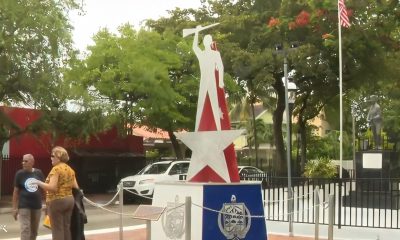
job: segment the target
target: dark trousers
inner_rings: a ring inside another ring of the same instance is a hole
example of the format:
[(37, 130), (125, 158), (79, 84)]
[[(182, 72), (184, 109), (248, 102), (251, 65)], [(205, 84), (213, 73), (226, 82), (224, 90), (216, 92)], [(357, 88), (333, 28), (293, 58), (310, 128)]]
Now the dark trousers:
[(52, 236), (52, 240), (71, 240), (71, 236), (70, 225), (72, 212), (74, 205), (74, 198), (71, 196), (66, 198), (58, 199), (49, 202), (49, 213), (51, 225)]

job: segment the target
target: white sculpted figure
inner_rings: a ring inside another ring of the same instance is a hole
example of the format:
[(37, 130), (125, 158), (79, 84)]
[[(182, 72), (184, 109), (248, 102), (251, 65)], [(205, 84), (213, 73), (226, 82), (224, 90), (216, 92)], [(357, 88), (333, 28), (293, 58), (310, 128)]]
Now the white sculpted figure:
[(224, 85), (223, 78), (224, 72), (222, 60), (219, 52), (212, 49), (211, 47), (213, 42), (211, 35), (207, 35), (204, 37), (203, 44), (205, 49), (201, 50), (198, 45), (198, 33), (204, 28), (200, 26), (197, 26), (193, 42), (193, 49), (199, 61), (201, 75), (200, 84), (196, 117), (196, 124), (195, 129), (198, 130), (199, 125), (204, 107), (204, 103), (207, 95), (209, 96), (211, 104), (212, 110), (216, 125), (217, 130), (221, 130), (221, 125), (220, 121), (221, 117), (221, 111), (219, 107), (218, 101), (216, 81), (215, 76), (215, 71), (218, 70), (219, 82), (219, 86), (221, 89)]

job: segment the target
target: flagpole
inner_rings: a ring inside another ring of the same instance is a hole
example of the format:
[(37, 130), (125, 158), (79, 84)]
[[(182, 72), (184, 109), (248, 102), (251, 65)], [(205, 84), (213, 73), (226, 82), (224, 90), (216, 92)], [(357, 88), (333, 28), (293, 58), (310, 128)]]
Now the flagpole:
[(343, 157), (343, 136), (342, 138), (343, 132), (343, 104), (342, 97), (343, 93), (342, 84), (342, 49), (341, 28), (341, 22), (340, 11), (339, 0), (338, 2), (338, 21), (339, 49), (339, 85), (340, 105), (340, 133), (339, 137), (340, 145), (340, 161), (339, 176), (341, 180), (342, 178)]

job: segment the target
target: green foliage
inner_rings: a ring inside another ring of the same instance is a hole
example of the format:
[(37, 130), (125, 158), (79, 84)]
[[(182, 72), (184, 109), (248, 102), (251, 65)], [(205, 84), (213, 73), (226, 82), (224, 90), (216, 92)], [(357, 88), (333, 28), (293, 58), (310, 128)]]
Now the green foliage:
[[(308, 126), (307, 122), (317, 116), (323, 108), (338, 108), (338, 58), (337, 3), (329, 0), (310, 0), (306, 1), (280, 0), (223, 0), (219, 1), (205, 1), (203, 8), (197, 10), (173, 10), (170, 18), (164, 18), (154, 25), (157, 30), (164, 29), (170, 24), (176, 33), (181, 33), (182, 28), (193, 27), (200, 24), (205, 25), (216, 22), (221, 23), (213, 30), (213, 36), (219, 44), (219, 48), (223, 56), (225, 69), (241, 89), (229, 94), (236, 103), (247, 97), (249, 104), (262, 100), (271, 107), (274, 117), (274, 135), (277, 152), (277, 161), (284, 164), (284, 146), (282, 132), (282, 123), (284, 108), (284, 87), (281, 80), (283, 75), (283, 55), (274, 51), (276, 44), (281, 43), (287, 50), (292, 42), (300, 43), (300, 47), (286, 52), (289, 70), (294, 69), (293, 79), (299, 88), (294, 113), (300, 120), (302, 128)], [(392, 50), (399, 51), (398, 11), (399, 12), (398, 0), (386, 1), (365, 0), (367, 1), (347, 1), (347, 6), (351, 11), (351, 29), (342, 29), (343, 65), (343, 84), (346, 93), (360, 90), (364, 85), (375, 90), (383, 79), (387, 82), (394, 81), (393, 77), (385, 79), (385, 74), (398, 72), (398, 59), (392, 64), (388, 57)], [(347, 120), (345, 130), (350, 130)], [(304, 148), (307, 141), (301, 141)], [(272, 96), (271, 89), (275, 92)], [(301, 139), (306, 139), (305, 134)]]
[(173, 129), (177, 127), (172, 120), (182, 124), (190, 120), (177, 109), (179, 105), (185, 104), (186, 99), (174, 90), (170, 77), (170, 70), (179, 68), (182, 64), (177, 51), (175, 37), (167, 34), (161, 35), (155, 32), (142, 30), (137, 31), (128, 25), (120, 27), (119, 35), (112, 34), (105, 29), (96, 34), (94, 38), (95, 45), (89, 47), (90, 53), (84, 61), (76, 66), (71, 72), (71, 76), (82, 76), (78, 79), (72, 79), (75, 86), (82, 84), (88, 90), (94, 91), (96, 95), (92, 95), (98, 103), (103, 103), (109, 115), (115, 115), (121, 126), (128, 124), (145, 124), (151, 127), (157, 127), (165, 129)]
[(146, 150), (146, 151), (145, 155), (146, 159), (158, 159), (160, 157), (160, 153), (159, 153), (158, 149), (153, 149), (155, 150)]
[(324, 157), (314, 160), (310, 160), (306, 163), (305, 168), (304, 176), (310, 178), (332, 178), (336, 175), (337, 171), (337, 169), (330, 159)]
[[(334, 159), (338, 159), (340, 158), (339, 154), (340, 148), (339, 135), (339, 131), (330, 131), (327, 135), (323, 137), (315, 136), (316, 135), (311, 136), (309, 146), (308, 144), (307, 153), (308, 159), (325, 158)], [(344, 132), (343, 137), (343, 159), (353, 159), (352, 152), (352, 146), (351, 141), (352, 141), (350, 136)]]
[[(49, 111), (53, 109), (66, 110), (66, 101), (69, 93), (68, 88), (64, 88), (62, 77), (62, 68), (66, 66), (69, 58), (75, 54), (72, 48), (71, 27), (67, 17), (68, 11), (79, 7), (75, 0), (62, 0), (58, 1), (52, 0), (45, 1), (27, 0), (1, 0), (0, 6), (0, 102), (5, 105), (24, 104), (35, 108)], [(5, 119), (6, 115), (2, 114), (0, 121), (0, 144), (11, 137), (39, 126), (28, 126), (24, 129), (20, 129), (9, 119)]]

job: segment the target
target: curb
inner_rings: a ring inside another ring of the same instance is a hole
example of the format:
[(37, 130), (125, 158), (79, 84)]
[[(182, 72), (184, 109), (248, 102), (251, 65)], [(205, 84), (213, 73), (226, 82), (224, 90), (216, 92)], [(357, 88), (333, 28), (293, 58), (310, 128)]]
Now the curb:
[(12, 208), (10, 207), (2, 207), (4, 208), (0, 208), (0, 214), (11, 213), (12, 212)]

